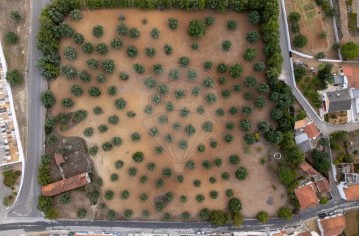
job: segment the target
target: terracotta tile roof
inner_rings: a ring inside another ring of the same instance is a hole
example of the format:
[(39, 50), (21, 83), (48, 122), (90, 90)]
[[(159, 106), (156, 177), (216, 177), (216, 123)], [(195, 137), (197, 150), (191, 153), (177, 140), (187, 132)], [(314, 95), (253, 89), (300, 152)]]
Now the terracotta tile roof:
[(352, 76), (353, 75), (353, 71), (351, 66), (342, 66), (343, 71), (344, 75), (348, 76)]
[(349, 201), (354, 201), (359, 200), (359, 184), (355, 185), (351, 185), (343, 188), (344, 192), (346, 196), (346, 199)]
[(311, 176), (317, 175), (320, 173), (312, 167), (308, 162), (304, 161), (300, 166), (300, 169), (305, 172), (309, 174)]
[(312, 123), (311, 123), (304, 127), (304, 132), (307, 133), (308, 137), (311, 139), (315, 138), (316, 137), (320, 134), (320, 132), (314, 123), (313, 121)]
[(320, 223), (322, 228), (321, 231), (323, 232), (321, 232), (323, 236), (334, 236), (339, 235), (344, 231), (345, 227), (345, 217), (342, 215), (338, 216), (336, 216), (331, 218), (319, 220), (319, 225)]
[(326, 178), (322, 178), (324, 179), (315, 182), (316, 185), (318, 190), (320, 193), (327, 192), (330, 190), (330, 186), (329, 182)]
[(301, 232), (296, 235), (298, 236), (312, 236), (311, 232), (309, 231), (303, 231), (305, 232)]
[(89, 179), (88, 173), (81, 173), (81, 174), (52, 183), (48, 185), (42, 187), (41, 191), (44, 196), (54, 196), (70, 190), (84, 186), (91, 182), (90, 177)]
[(309, 184), (298, 187), (294, 190), (296, 197), (297, 197), (301, 207), (301, 209), (306, 209), (315, 206), (319, 204), (319, 201), (316, 194), (316, 188), (313, 182)]
[(354, 88), (359, 88), (359, 67), (355, 66), (342, 66), (343, 71), (344, 75), (346, 75), (348, 79), (349, 85), (349, 87)]
[(305, 119), (296, 121), (294, 125), (294, 129), (296, 130), (304, 127), (305, 125), (306, 127), (307, 121), (306, 117)]
[(65, 161), (62, 154), (56, 153), (55, 152), (54, 156), (56, 164), (59, 165), (65, 162)]

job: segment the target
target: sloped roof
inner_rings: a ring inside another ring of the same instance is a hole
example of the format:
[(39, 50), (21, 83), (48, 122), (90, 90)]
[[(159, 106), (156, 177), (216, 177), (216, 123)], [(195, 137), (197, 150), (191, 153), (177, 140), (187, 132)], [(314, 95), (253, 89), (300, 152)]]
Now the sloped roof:
[(84, 186), (91, 182), (90, 177), (89, 179), (88, 173), (81, 173), (81, 174), (55, 182), (45, 186), (44, 187), (43, 185), (41, 190), (43, 195), (48, 197), (57, 195), (70, 190)]
[(334, 236), (339, 235), (344, 231), (345, 227), (345, 218), (343, 215), (339, 215), (339, 216), (332, 217), (330, 218), (318, 220), (319, 224), (321, 224), (323, 231), (321, 232), (323, 236)]
[(312, 123), (311, 123), (304, 127), (304, 132), (308, 135), (309, 139), (312, 139), (316, 137), (320, 134), (320, 132), (314, 123), (313, 121)]
[(296, 235), (298, 236), (312, 236), (312, 233), (309, 231), (303, 231), (305, 232), (301, 232)]
[(299, 144), (308, 140), (309, 140), (309, 138), (307, 134), (306, 133), (302, 133), (296, 136), (295, 137), (296, 144)]
[(349, 89), (345, 89), (343, 90), (339, 90), (331, 92), (328, 92), (326, 93), (329, 101), (329, 105), (328, 110), (329, 113), (334, 112), (341, 111), (350, 110), (351, 106), (351, 97), (349, 91)]
[(327, 192), (330, 190), (330, 185), (328, 180), (324, 177), (322, 177), (324, 178), (315, 182), (316, 185), (318, 190), (320, 193)]
[(55, 152), (54, 156), (56, 164), (59, 165), (65, 162), (65, 161), (62, 154), (56, 153)]
[(305, 153), (311, 150), (312, 150), (312, 146), (310, 140), (307, 140), (299, 144), (298, 145), (299, 149), (303, 152)]
[(302, 128), (307, 125), (307, 118), (301, 120), (299, 120), (295, 122), (294, 127), (295, 130)]
[(346, 199), (349, 201), (354, 201), (359, 200), (359, 184), (355, 184), (357, 185), (350, 185), (346, 187), (343, 188), (344, 192), (346, 196)]
[(300, 169), (303, 171), (307, 173), (311, 176), (319, 174), (319, 172), (312, 167), (307, 161), (304, 161), (302, 164), (301, 162)]
[(344, 84), (344, 76), (342, 75), (338, 75), (334, 77), (334, 85), (340, 85)]
[(294, 191), (297, 198), (300, 204), (302, 210), (303, 209), (307, 209), (311, 207), (315, 206), (319, 204), (319, 201), (316, 194), (314, 182), (309, 184), (297, 187)]

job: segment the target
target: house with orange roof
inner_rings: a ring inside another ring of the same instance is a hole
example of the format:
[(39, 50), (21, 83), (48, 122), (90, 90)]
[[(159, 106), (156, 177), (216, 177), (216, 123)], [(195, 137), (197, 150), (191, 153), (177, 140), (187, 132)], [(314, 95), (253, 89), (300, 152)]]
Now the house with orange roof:
[(319, 200), (317, 196), (317, 190), (315, 184), (312, 182), (307, 182), (307, 183), (301, 186), (297, 187), (294, 191), (295, 194), (298, 200), (301, 207), (301, 210), (307, 209), (315, 206), (319, 204)]
[(342, 198), (348, 201), (354, 201), (359, 200), (359, 175), (354, 168), (354, 165), (351, 163), (344, 163), (336, 166), (335, 170), (336, 172), (335, 174), (339, 183), (337, 186), (340, 194)]
[(49, 197), (57, 195), (86, 185), (90, 183), (91, 181), (87, 172), (77, 175), (73, 176), (47, 185), (42, 187), (41, 191), (44, 196)]
[(321, 236), (336, 236), (342, 234), (344, 230), (346, 225), (345, 222), (345, 217), (341, 214), (338, 215), (327, 217), (323, 219), (318, 219), (317, 221), (319, 229), (321, 233)]
[(304, 161), (300, 166), (301, 171), (306, 174), (308, 178), (313, 181), (317, 189), (318, 193), (325, 193), (329, 192), (330, 188), (330, 184), (328, 180), (321, 174), (311, 166), (308, 162)]
[(295, 135), (295, 139), (296, 143), (301, 150), (305, 153), (313, 149), (315, 142), (316, 138), (319, 137), (320, 133), (319, 129), (316, 126), (309, 118), (304, 118), (306, 119), (296, 121), (294, 125)]

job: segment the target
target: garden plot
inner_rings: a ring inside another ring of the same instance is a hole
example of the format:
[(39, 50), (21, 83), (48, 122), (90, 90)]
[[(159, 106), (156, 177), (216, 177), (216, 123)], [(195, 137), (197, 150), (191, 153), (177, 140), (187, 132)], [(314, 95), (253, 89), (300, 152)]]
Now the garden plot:
[[(69, 38), (61, 41), (60, 51), (62, 55), (61, 70), (63, 75), (52, 82), (50, 88), (58, 101), (51, 110), (51, 116), (82, 110), (88, 111), (86, 119), (70, 128), (58, 126), (57, 132), (66, 137), (81, 136), (86, 140), (96, 171), (103, 181), (101, 193), (102, 218), (106, 218), (110, 208), (121, 218), (167, 220), (171, 219), (196, 220), (201, 209), (225, 209), (230, 197), (238, 197), (243, 204), (242, 214), (246, 217), (253, 217), (261, 210), (273, 215), (287, 202), (285, 190), (278, 182), (275, 174), (264, 165), (260, 165), (260, 159), (267, 156), (268, 144), (258, 138), (257, 127), (258, 122), (271, 120), (269, 113), (274, 106), (268, 101), (268, 90), (263, 71), (262, 43), (258, 36), (258, 27), (248, 23), (246, 14), (227, 13), (223, 14), (206, 10), (194, 13), (171, 10), (163, 11), (126, 10), (101, 10), (81, 12), (83, 17), (80, 21), (67, 20), (74, 30), (85, 38), (81, 46)], [(188, 26), (192, 20), (207, 22), (204, 37), (194, 38), (188, 35)], [(173, 29), (169, 27), (169, 18), (178, 20), (178, 26)], [(71, 216), (70, 212), (61, 211), (61, 217)], [(103, 26), (101, 35), (97, 33), (99, 26)], [(94, 47), (91, 51), (90, 44)]]

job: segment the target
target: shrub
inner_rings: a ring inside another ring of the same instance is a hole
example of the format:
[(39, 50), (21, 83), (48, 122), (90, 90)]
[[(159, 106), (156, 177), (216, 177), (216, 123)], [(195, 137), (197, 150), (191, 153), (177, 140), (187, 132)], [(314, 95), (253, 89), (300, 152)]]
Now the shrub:
[(257, 41), (259, 38), (260, 37), (258, 32), (254, 31), (252, 31), (248, 33), (247, 32), (246, 39), (249, 43), (253, 43), (257, 42)]
[(301, 18), (301, 14), (298, 12), (291, 12), (289, 15), (289, 19), (292, 23), (296, 23), (299, 22), (300, 18)]
[(77, 76), (77, 71), (73, 66), (69, 65), (65, 65), (61, 67), (61, 74), (65, 76), (65, 78), (70, 79), (68, 80), (75, 79)]
[(128, 190), (123, 190), (120, 194), (121, 199), (127, 199), (128, 198), (130, 194)]
[(117, 88), (115, 86), (111, 86), (109, 87), (108, 88), (108, 93), (111, 97), (112, 96), (116, 95), (117, 91)]
[(137, 132), (135, 132), (131, 134), (131, 140), (132, 142), (136, 142), (140, 140), (141, 138), (140, 134)]
[(128, 57), (136, 57), (138, 52), (137, 53), (137, 48), (132, 45), (129, 45), (127, 49), (127, 53)]
[(293, 45), (296, 47), (301, 48), (305, 46), (306, 46), (306, 45), (308, 41), (307, 37), (303, 35), (299, 34), (300, 35), (296, 35), (293, 40)]
[(243, 58), (247, 61), (251, 61), (256, 58), (257, 54), (256, 49), (252, 47), (248, 47), (250, 48), (247, 48), (243, 55)]
[(328, 38), (327, 37), (327, 33), (325, 31), (321, 31), (319, 35), (319, 38), (324, 39)]
[(141, 193), (139, 197), (141, 201), (147, 201), (148, 197), (146, 193), (142, 193), (142, 195)]
[(66, 59), (71, 60), (71, 61), (76, 59), (77, 55), (77, 53), (75, 49), (71, 47), (66, 47), (64, 50), (64, 55)]
[(164, 186), (164, 182), (163, 179), (157, 179), (155, 183), (156, 187), (158, 188), (162, 188)]
[(227, 189), (225, 193), (228, 198), (229, 196), (229, 198), (233, 197), (233, 190), (231, 189)]
[(317, 59), (317, 60), (325, 58), (325, 56), (324, 52), (319, 52), (315, 55), (315, 59)]
[(206, 169), (210, 169), (211, 168), (211, 164), (208, 160), (204, 160), (202, 163), (202, 166)]
[(104, 32), (103, 31), (103, 26), (99, 25), (95, 26), (92, 30), (92, 34), (96, 37), (98, 38), (102, 36)]
[(153, 64), (153, 69), (152, 69), (155, 74), (161, 74), (163, 72), (163, 68), (161, 64), (155, 64), (154, 66)]
[(292, 23), (290, 27), (291, 27), (292, 34), (293, 33), (299, 33), (300, 31), (300, 27), (298, 23)]
[(111, 43), (111, 46), (115, 49), (120, 49), (122, 47), (123, 43), (120, 38), (117, 37), (113, 39)]
[(239, 78), (242, 73), (243, 69), (241, 65), (237, 63), (233, 65), (229, 68), (229, 70), (231, 77), (237, 79), (235, 78)]
[(133, 65), (133, 69), (139, 74), (143, 74), (145, 71), (145, 69), (143, 65), (137, 63)]
[(89, 82), (91, 80), (91, 76), (85, 71), (83, 71), (79, 73), (79, 77), (81, 81), (82, 80), (84, 82)]
[(84, 135), (88, 137), (94, 136), (93, 135), (93, 133), (94, 131), (92, 127), (88, 127), (90, 128), (86, 128), (83, 132)]
[(196, 42), (192, 43), (191, 46), (192, 50), (197, 50), (199, 48), (199, 44)]
[(132, 217), (133, 215), (133, 211), (129, 209), (126, 209), (124, 212), (124, 218), (128, 219)]
[(212, 16), (209, 16), (205, 18), (205, 22), (206, 26), (210, 26), (214, 24), (215, 20), (216, 19)]
[(6, 75), (6, 79), (8, 83), (12, 86), (22, 85), (20, 84), (22, 84), (24, 79), (22, 75), (18, 70), (14, 69), (14, 70), (7, 71)]
[(21, 19), (21, 15), (20, 14), (18, 11), (10, 11), (10, 18), (17, 23), (19, 23)]
[(237, 198), (231, 198), (228, 203), (228, 206), (229, 210), (233, 213), (237, 213), (235, 212), (239, 213), (242, 208), (241, 201)]
[(103, 43), (99, 43), (98, 45), (97, 43), (96, 50), (97, 52), (102, 55), (106, 55), (108, 52), (108, 47), (107, 45)]
[(95, 145), (96, 146), (91, 146), (93, 147), (89, 148), (89, 154), (93, 156), (95, 156), (96, 155), (98, 151), (98, 147)]
[(124, 36), (128, 34), (128, 27), (122, 22), (121, 24), (117, 26), (117, 33), (120, 35)]
[(196, 38), (200, 38), (204, 36), (206, 30), (206, 26), (205, 25), (202, 21), (198, 20), (192, 20), (189, 25), (188, 30), (189, 35), (192, 37)]
[(66, 192), (60, 195), (60, 203), (64, 205), (67, 204), (69, 204), (71, 201), (71, 196), (69, 192)]
[(260, 72), (264, 71), (265, 67), (265, 64), (262, 62), (258, 62), (254, 64), (253, 68), (255, 72)]
[(229, 158), (229, 163), (233, 165), (235, 165), (239, 164), (240, 160), (238, 156), (236, 155), (231, 155)]
[(218, 64), (217, 68), (217, 72), (221, 73), (225, 73), (228, 69), (228, 66), (226, 64), (222, 63)]
[(210, 140), (210, 145), (212, 148), (216, 148), (218, 144), (215, 140)]
[(229, 50), (231, 47), (231, 41), (227, 40), (226, 40), (222, 42), (222, 46), (221, 44), (223, 50), (225, 51), (229, 51)]
[(128, 74), (124, 72), (120, 72), (119, 74), (120, 80), (127, 81), (129, 79), (129, 75)]
[(103, 111), (101, 107), (99, 106), (97, 106), (93, 108), (93, 110), (94, 114), (98, 115), (103, 113)]
[(286, 207), (281, 207), (280, 209), (279, 207), (278, 216), (279, 218), (289, 220), (292, 218), (292, 210), (290, 208)]
[(196, 195), (196, 201), (199, 203), (203, 202), (205, 199), (204, 195), (200, 194)]
[(89, 95), (93, 97), (97, 97), (101, 95), (101, 92), (99, 88), (95, 87), (90, 87), (88, 91)]
[(84, 40), (84, 36), (82, 34), (78, 33), (74, 33), (73, 37), (74, 41), (76, 44), (81, 44), (79, 45), (83, 44)]
[(254, 102), (256, 107), (261, 108), (263, 108), (265, 106), (266, 102), (265, 98), (262, 96), (258, 96), (260, 97), (256, 98)]
[(260, 21), (260, 13), (259, 15), (258, 11), (250, 11), (248, 15), (248, 21), (252, 24), (258, 24)]
[(10, 31), (6, 33), (5, 36), (5, 41), (9, 44), (13, 44), (13, 45), (17, 43), (18, 41), (18, 36), (13, 32)]
[(242, 109), (242, 113), (245, 115), (250, 115), (252, 112), (252, 108), (249, 106), (243, 106)]
[(102, 149), (106, 152), (111, 151), (113, 146), (110, 142), (106, 142), (102, 144)]
[(204, 208), (200, 210), (199, 213), (199, 217), (203, 220), (208, 220), (208, 219), (210, 215), (210, 210), (208, 208)]
[(84, 219), (85, 218), (87, 214), (87, 210), (83, 208), (79, 208), (81, 209), (78, 209), (77, 213), (77, 217), (80, 219)]
[(244, 98), (247, 100), (252, 100), (253, 98), (253, 94), (249, 92), (248, 92), (244, 94)]
[(136, 162), (139, 163), (143, 161), (144, 157), (144, 154), (141, 152), (136, 152), (132, 155), (132, 159)]
[(233, 90), (238, 93), (241, 91), (242, 85), (240, 84), (236, 84), (233, 86)]
[(94, 59), (89, 59), (88, 61), (87, 59), (87, 64), (89, 68), (93, 69), (97, 69), (98, 67), (98, 61)]
[(143, 184), (147, 182), (148, 179), (147, 176), (141, 176), (140, 178), (140, 182)]
[(248, 174), (247, 169), (244, 167), (239, 167), (236, 171), (235, 175), (237, 179), (242, 180), (246, 179), (246, 178)]
[(168, 177), (172, 176), (172, 170), (169, 168), (165, 168), (162, 170), (162, 174), (167, 178), (170, 178)]
[(122, 168), (124, 164), (123, 161), (119, 160), (118, 159), (115, 163), (116, 170), (117, 169), (121, 169)]
[(153, 28), (151, 31), (151, 37), (154, 39), (158, 39), (160, 35), (160, 31), (156, 28)]
[(64, 108), (71, 108), (74, 104), (73, 100), (70, 98), (65, 98), (61, 100), (61, 103)]
[(98, 129), (100, 133), (103, 133), (107, 131), (108, 129), (107, 125), (102, 124), (98, 126)]
[(228, 112), (232, 115), (236, 115), (238, 112), (238, 108), (237, 108), (234, 106), (233, 106), (229, 108)]
[(202, 85), (207, 88), (213, 88), (215, 84), (213, 79), (210, 77), (206, 77), (203, 81)]
[(112, 173), (114, 174), (111, 174), (110, 178), (112, 182), (117, 181), (119, 177), (118, 176), (116, 173)]
[(171, 55), (173, 51), (173, 49), (171, 45), (167, 44), (165, 44), (164, 47), (164, 51), (166, 55)]
[(223, 180), (229, 180), (230, 176), (228, 172), (224, 172), (224, 174), (223, 172), (221, 176)]
[(197, 147), (197, 151), (201, 153), (205, 151), (205, 146), (203, 144), (199, 144)]
[(179, 66), (186, 67), (190, 64), (190, 59), (187, 57), (180, 57), (178, 63), (181, 65)]
[(168, 21), (168, 27), (172, 30), (176, 30), (178, 26), (178, 20), (174, 18), (169, 18)]
[(112, 144), (116, 146), (120, 146), (122, 143), (122, 139), (119, 137), (113, 137), (111, 141)]
[(251, 134), (246, 134), (244, 135), (244, 139), (246, 143), (246, 144), (250, 145), (255, 143), (257, 141), (255, 135)]
[(176, 180), (180, 183), (182, 183), (184, 181), (184, 177), (182, 175), (178, 175), (176, 178)]
[(87, 54), (89, 54), (93, 52), (94, 48), (92, 44), (88, 42), (87, 42), (83, 44), (82, 47), (82, 51)]
[(148, 57), (152, 57), (156, 54), (156, 50), (152, 47), (146, 47), (145, 50), (145, 52)]
[(115, 107), (120, 110), (124, 109), (126, 107), (127, 103), (123, 98), (118, 98), (120, 99), (116, 99), (114, 103)]
[(210, 193), (210, 197), (213, 199), (217, 199), (218, 197), (218, 192), (216, 191), (211, 191)]
[(256, 218), (262, 223), (267, 223), (269, 220), (269, 215), (268, 213), (264, 211), (260, 211), (257, 215)]
[(227, 29), (231, 30), (235, 30), (237, 27), (237, 22), (234, 20), (232, 19), (228, 21), (227, 24)]
[(205, 132), (212, 132), (213, 127), (213, 123), (209, 121), (205, 121), (202, 125), (202, 130)]
[(155, 149), (154, 148), (156, 154), (162, 154), (164, 150), (165, 149), (161, 146), (156, 146)]
[(358, 56), (359, 52), (359, 46), (356, 44), (352, 42), (349, 42), (341, 46), (341, 53), (344, 60), (356, 60)]
[(212, 67), (212, 62), (210, 61), (206, 61), (203, 66), (205, 70), (210, 70)]
[(135, 27), (136, 28), (131, 28), (129, 29), (129, 33), (130, 37), (135, 39), (140, 37), (140, 33), (138, 29)]
[(107, 59), (102, 63), (102, 68), (105, 72), (110, 73), (112, 73), (115, 68), (115, 65), (113, 60)]
[(193, 185), (196, 187), (200, 187), (201, 183), (201, 181), (197, 179), (193, 181)]

